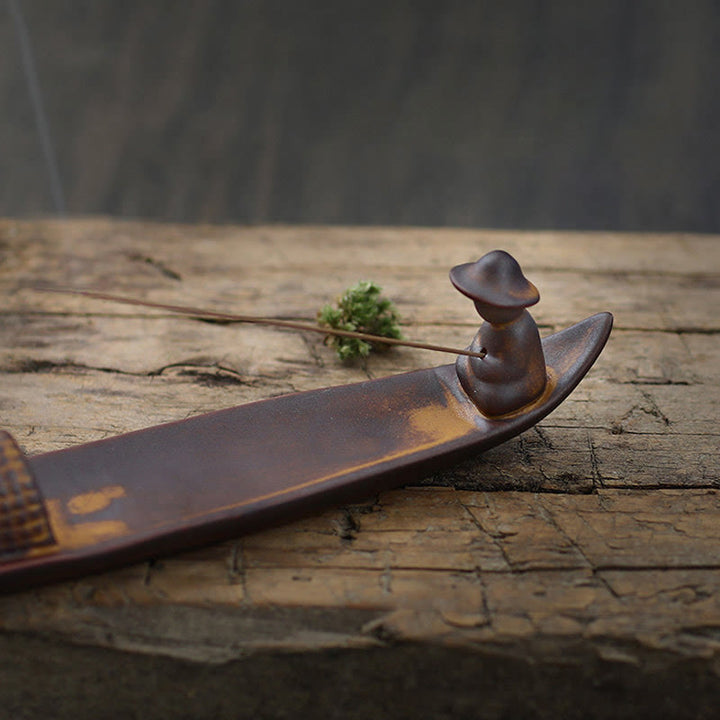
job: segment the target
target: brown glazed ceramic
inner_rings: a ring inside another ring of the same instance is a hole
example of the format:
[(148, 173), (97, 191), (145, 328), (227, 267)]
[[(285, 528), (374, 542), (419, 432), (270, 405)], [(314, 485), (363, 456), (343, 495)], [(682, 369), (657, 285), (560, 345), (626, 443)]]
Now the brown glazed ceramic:
[[(497, 374), (480, 374), (451, 364), (360, 383), (273, 398), (25, 459), (6, 433), (0, 439), (3, 455), (0, 471), (0, 591), (8, 591), (114, 567), (232, 537), (406, 483), (500, 443), (532, 426), (558, 405), (572, 391), (599, 355), (610, 333), (612, 316), (601, 312), (535, 345), (534, 325), (523, 319), (525, 299), (513, 310), (524, 325), (507, 339), (493, 326), (490, 337), (481, 331), (475, 341), (483, 345), (498, 368)], [(521, 389), (522, 407), (501, 414), (481, 411), (471, 382), (503, 386), (502, 363), (513, 369), (507, 383)], [(542, 356), (543, 384), (521, 377), (527, 369), (533, 374)], [(533, 348), (529, 360), (516, 358), (526, 336)]]

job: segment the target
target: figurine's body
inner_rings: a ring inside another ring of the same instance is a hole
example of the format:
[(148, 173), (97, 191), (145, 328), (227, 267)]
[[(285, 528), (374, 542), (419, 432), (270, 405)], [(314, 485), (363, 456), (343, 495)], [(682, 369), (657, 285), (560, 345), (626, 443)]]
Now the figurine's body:
[(462, 293), (473, 299), (478, 312), (486, 321), (481, 327), (470, 346), (470, 350), (485, 354), (484, 358), (461, 356), (457, 358), (456, 367), (463, 388), (481, 412), (492, 417), (514, 412), (540, 396), (546, 386), (546, 366), (536, 322), (525, 308), (539, 301), (539, 292), (523, 275), (517, 262), (504, 251), (493, 251), (477, 261), (455, 267), (451, 272), (451, 281)]

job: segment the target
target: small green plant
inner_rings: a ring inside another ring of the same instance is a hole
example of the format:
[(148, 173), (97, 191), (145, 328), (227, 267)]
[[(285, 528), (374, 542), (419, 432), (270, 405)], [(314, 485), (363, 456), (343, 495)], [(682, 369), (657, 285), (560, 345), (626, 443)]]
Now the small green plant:
[[(381, 289), (376, 283), (369, 281), (362, 281), (346, 290), (337, 302), (337, 308), (327, 304), (318, 313), (318, 321), (321, 326), (339, 330), (365, 333), (378, 336), (400, 339), (399, 316), (393, 302), (381, 296)], [(336, 336), (327, 336), (326, 343), (334, 348), (339, 358), (344, 361), (367, 357), (372, 350), (379, 351), (387, 350), (390, 346), (361, 339)]]

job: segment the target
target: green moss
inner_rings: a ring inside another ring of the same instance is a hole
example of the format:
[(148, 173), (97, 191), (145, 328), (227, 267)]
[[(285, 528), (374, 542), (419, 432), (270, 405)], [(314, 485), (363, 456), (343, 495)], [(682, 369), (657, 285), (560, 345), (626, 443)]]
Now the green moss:
[[(365, 333), (385, 337), (400, 339), (399, 316), (393, 302), (381, 296), (382, 289), (372, 281), (362, 281), (349, 289), (337, 300), (337, 308), (327, 304), (318, 312), (318, 321), (321, 326), (341, 330)], [(367, 357), (371, 351), (382, 351), (388, 349), (388, 345), (355, 338), (328, 336), (326, 343), (335, 349), (339, 358), (343, 361)]]

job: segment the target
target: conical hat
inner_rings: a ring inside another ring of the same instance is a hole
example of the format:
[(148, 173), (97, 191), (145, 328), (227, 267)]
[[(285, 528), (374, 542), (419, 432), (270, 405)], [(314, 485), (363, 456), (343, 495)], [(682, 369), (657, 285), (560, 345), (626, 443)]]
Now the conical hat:
[(525, 278), (517, 261), (505, 251), (495, 250), (485, 255), (474, 263), (467, 263), (456, 266), (450, 271), (451, 282), (461, 292), (472, 299), (498, 307), (514, 308), (527, 307), (537, 303), (539, 299), (539, 293), (536, 287)]

